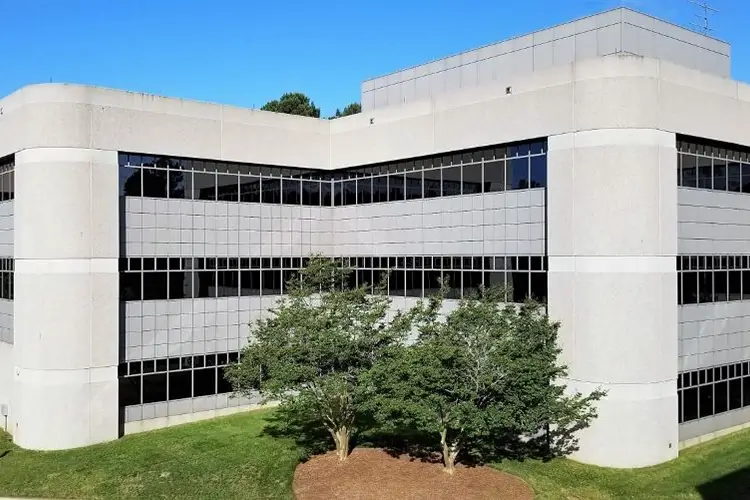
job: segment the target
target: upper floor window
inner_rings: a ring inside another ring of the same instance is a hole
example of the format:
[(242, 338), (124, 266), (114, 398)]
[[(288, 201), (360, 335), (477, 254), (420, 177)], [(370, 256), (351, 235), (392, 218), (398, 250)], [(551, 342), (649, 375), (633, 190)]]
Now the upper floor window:
[(120, 174), (120, 195), (217, 201), (317, 206), (334, 206), (390, 202), (511, 190), (542, 188), (546, 186), (547, 172), (547, 143), (544, 139), (496, 147), (468, 150), (361, 167), (330, 171), (237, 163), (126, 153), (119, 154)]
[(680, 137), (677, 144), (678, 154), (678, 186), (701, 189), (741, 193), (750, 193), (750, 149), (741, 146), (687, 137)]

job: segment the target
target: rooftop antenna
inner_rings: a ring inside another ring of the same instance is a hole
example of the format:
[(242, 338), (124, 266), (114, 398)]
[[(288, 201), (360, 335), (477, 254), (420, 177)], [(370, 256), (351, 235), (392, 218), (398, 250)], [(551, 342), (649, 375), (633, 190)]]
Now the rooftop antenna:
[(700, 22), (693, 22), (690, 24), (705, 35), (709, 35), (713, 30), (709, 25), (709, 15), (713, 13), (717, 13), (720, 11), (708, 4), (706, 0), (688, 0), (699, 8), (704, 12), (694, 14), (699, 18)]

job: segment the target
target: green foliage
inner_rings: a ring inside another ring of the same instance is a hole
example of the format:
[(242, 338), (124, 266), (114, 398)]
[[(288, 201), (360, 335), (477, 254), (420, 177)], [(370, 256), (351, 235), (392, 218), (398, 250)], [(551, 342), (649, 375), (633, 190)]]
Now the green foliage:
[(410, 327), (409, 315), (399, 313), (391, 320), (387, 319), (391, 300), (384, 293), (370, 294), (367, 286), (351, 289), (343, 286), (351, 270), (339, 268), (329, 260), (314, 256), (307, 268), (300, 271), (299, 279), (289, 281), (289, 292), (280, 298), (276, 308), (252, 327), (249, 345), (242, 352), (240, 362), (227, 369), (227, 377), (236, 392), (249, 395), (258, 389), (264, 398), (281, 402), (280, 414), (287, 416), (289, 422), (313, 418), (320, 428), (326, 430), (333, 439), (341, 459), (346, 459), (350, 439), (358, 425), (360, 379), (363, 374), (402, 342)]
[(346, 106), (342, 111), (337, 108), (335, 114), (330, 118), (333, 119), (348, 116), (356, 114), (361, 113), (362, 109), (360, 103), (355, 102)]
[(556, 343), (559, 325), (550, 321), (539, 304), (528, 302), (522, 305), (502, 304), (498, 301), (499, 292), (491, 290), (461, 301), (453, 311), (441, 318), (442, 296), (437, 296), (422, 304), (416, 316), (420, 336), (413, 345), (401, 347), (392, 357), (384, 358), (369, 371), (365, 380), (370, 391), (366, 407), (386, 429), (398, 432), (411, 429), (433, 437), (437, 445), (438, 437), (445, 466), (451, 473), (457, 455), (462, 452), (472, 459), (483, 461), (519, 444), (518, 436), (527, 436), (523, 446), (530, 450), (541, 430), (549, 425), (552, 431), (544, 436), (542, 445), (551, 453), (566, 453), (574, 443), (573, 432), (588, 424), (596, 416), (592, 404), (604, 395), (598, 391), (587, 396), (566, 394), (564, 385), (549, 383), (566, 375), (566, 368), (556, 362), (560, 351)]
[(261, 110), (287, 114), (319, 118), (320, 116), (320, 109), (315, 106), (313, 101), (309, 97), (302, 93), (296, 92), (291, 93), (285, 93), (277, 100), (270, 101), (263, 106)]

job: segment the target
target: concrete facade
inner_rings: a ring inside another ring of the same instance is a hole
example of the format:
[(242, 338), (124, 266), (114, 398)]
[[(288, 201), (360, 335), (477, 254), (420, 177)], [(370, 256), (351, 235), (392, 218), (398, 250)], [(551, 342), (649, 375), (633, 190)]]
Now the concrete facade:
[(503, 85), (512, 87), (508, 78), (520, 73), (528, 73), (591, 58), (622, 54), (628, 54), (665, 60), (690, 68), (724, 77), (730, 77), (730, 48), (728, 44), (627, 8), (618, 8), (501, 42), (496, 43), (362, 82), (361, 95), (362, 108), (366, 111), (428, 99), (443, 93), (487, 85)]
[[(606, 466), (643, 467), (675, 458), (681, 446), (750, 422), (750, 375), (741, 372), (750, 360), (750, 296), (721, 294), (721, 276), (712, 282), (711, 302), (682, 303), (691, 289), (690, 258), (726, 260), (727, 280), (735, 279), (747, 257), (749, 194), (733, 187), (731, 169), (749, 163), (750, 132), (738, 125), (750, 117), (750, 86), (725, 78), (724, 63), (692, 69), (677, 56), (641, 57), (619, 51), (508, 72), (501, 85), (479, 85), (429, 95), (337, 120), (320, 120), (76, 85), (40, 85), (23, 88), (0, 101), (0, 159), (13, 158), (14, 198), (0, 203), (0, 257), (8, 256), (13, 295), (0, 301), (0, 406), (8, 410), (8, 428), (19, 445), (35, 449), (62, 449), (115, 439), (118, 435), (250, 408), (258, 401), (230, 397), (221, 381), (222, 367), (234, 360), (247, 339), (247, 323), (264, 314), (282, 290), (282, 278), (312, 252), (353, 261), (371, 280), (382, 269), (397, 268), (403, 280), (391, 286), (395, 307), (404, 306), (428, 290), (439, 273), (461, 280), (465, 291), (486, 280), (507, 279), (523, 294), (544, 294), (551, 316), (562, 323), (560, 340), (571, 390), (607, 389), (596, 423), (581, 434), (577, 460)], [(697, 394), (708, 369), (717, 376), (709, 415), (705, 402), (694, 419), (687, 403)], [(681, 162), (688, 152), (713, 171), (711, 189), (698, 176)], [(617, 10), (595, 20), (611, 19), (624, 34), (634, 26), (631, 11)], [(695, 34), (716, 60), (728, 62), (728, 47)], [(741, 386), (748, 377), (748, 406), (729, 389), (727, 410), (722, 410), (721, 389)], [(686, 142), (699, 144), (700, 151), (682, 151)], [(686, 101), (703, 110), (698, 121)], [(668, 29), (653, 23), (654, 34)]]

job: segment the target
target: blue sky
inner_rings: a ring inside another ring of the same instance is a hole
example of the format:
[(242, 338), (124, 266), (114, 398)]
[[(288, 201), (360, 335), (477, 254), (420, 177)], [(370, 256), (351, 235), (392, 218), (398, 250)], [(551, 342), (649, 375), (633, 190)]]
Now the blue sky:
[[(214, 0), (0, 0), (0, 97), (27, 84), (52, 81), (89, 84), (256, 108), (286, 91), (302, 91), (312, 97), (325, 116), (359, 98), (361, 80), (521, 34), (620, 5), (626, 5), (678, 24), (689, 24), (698, 10), (686, 0), (378, 0), (370, 2), (354, 0)], [(709, 3), (722, 11), (711, 20), (715, 36), (733, 44), (733, 77), (750, 82), (750, 0), (713, 0)]]

